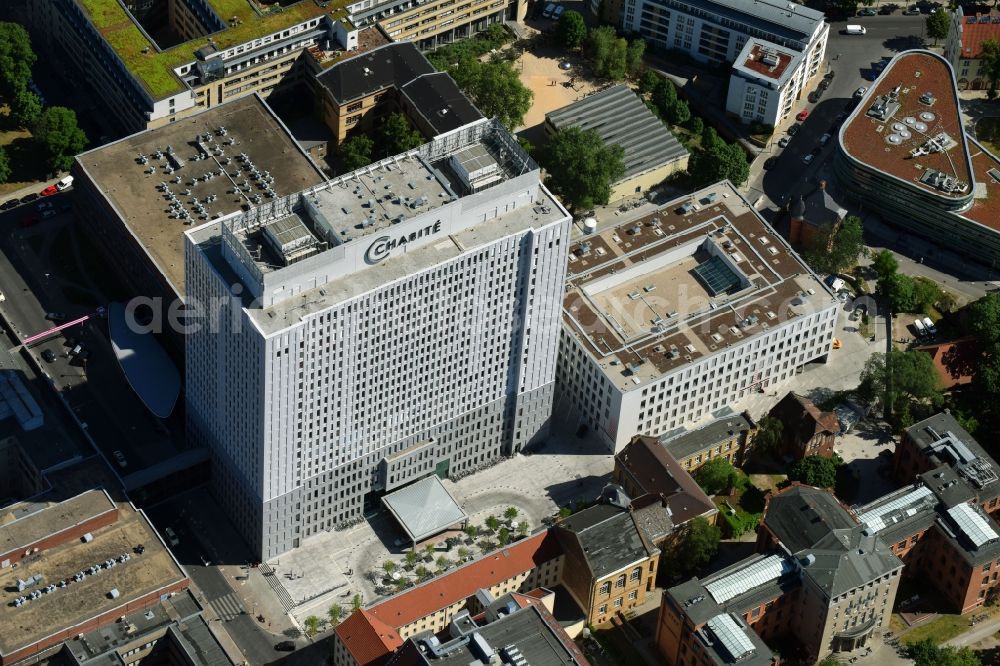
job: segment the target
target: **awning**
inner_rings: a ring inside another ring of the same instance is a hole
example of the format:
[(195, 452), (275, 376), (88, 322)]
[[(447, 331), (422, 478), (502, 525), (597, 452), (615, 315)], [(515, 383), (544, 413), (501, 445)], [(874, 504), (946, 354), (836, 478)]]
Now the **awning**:
[(159, 418), (166, 418), (171, 414), (180, 394), (180, 375), (173, 362), (153, 335), (132, 330), (127, 320), (125, 307), (120, 303), (111, 303), (108, 312), (109, 333), (117, 360), (131, 387), (150, 411)]
[(412, 541), (416, 543), (440, 533), (457, 524), (466, 520), (467, 516), (437, 477), (432, 475), (384, 496), (382, 501)]

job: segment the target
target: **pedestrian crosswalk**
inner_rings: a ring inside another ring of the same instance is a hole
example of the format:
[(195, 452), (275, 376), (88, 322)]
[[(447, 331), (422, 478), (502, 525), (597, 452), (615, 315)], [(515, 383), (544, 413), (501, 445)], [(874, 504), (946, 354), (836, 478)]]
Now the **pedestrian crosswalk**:
[(227, 621), (232, 619), (238, 616), (244, 612), (244, 607), (235, 593), (231, 592), (223, 596), (209, 601), (211, 607), (222, 620)]

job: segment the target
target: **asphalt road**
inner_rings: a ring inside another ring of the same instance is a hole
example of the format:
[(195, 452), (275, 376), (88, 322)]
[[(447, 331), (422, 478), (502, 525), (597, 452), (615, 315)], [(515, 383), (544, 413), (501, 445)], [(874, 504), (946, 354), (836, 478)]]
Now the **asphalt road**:
[[(831, 22), (826, 54), (827, 60), (822, 72), (833, 71), (835, 75), (828, 90), (815, 104), (809, 103), (805, 94), (795, 109), (796, 113), (804, 109), (811, 113), (803, 123), (794, 122), (800, 129), (785, 149), (778, 147), (778, 142), (786, 133), (789, 122), (778, 128), (768, 147), (752, 165), (750, 178), (746, 187), (750, 202), (762, 195), (766, 197), (764, 204), (776, 208), (790, 196), (810, 191), (822, 177), (836, 144), (836, 119), (839, 114), (845, 113), (855, 91), (861, 86), (870, 87), (873, 83), (863, 78), (880, 59), (923, 44), (926, 16), (902, 16), (898, 11), (893, 16), (855, 17), (847, 21)], [(829, 131), (833, 136), (810, 165), (803, 164), (802, 158), (818, 146), (820, 137)], [(864, 25), (867, 29), (867, 35), (857, 36), (840, 34), (847, 23)], [(769, 170), (764, 170), (763, 165), (768, 158), (777, 156), (777, 163)], [(819, 82), (818, 78), (807, 92), (814, 90)]]

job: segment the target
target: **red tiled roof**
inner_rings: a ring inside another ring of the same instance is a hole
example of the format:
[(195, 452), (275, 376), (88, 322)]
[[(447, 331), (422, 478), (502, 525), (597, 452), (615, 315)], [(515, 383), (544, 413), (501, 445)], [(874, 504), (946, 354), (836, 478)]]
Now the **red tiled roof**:
[(980, 354), (978, 346), (973, 338), (964, 338), (950, 342), (921, 346), (916, 348), (930, 354), (933, 360), (935, 368), (945, 388), (967, 384), (972, 381), (972, 372), (979, 359)]
[[(961, 59), (977, 59), (981, 57), (982, 43), (988, 39), (1000, 40), (1000, 23), (989, 22), (985, 23), (979, 23), (979, 17), (988, 15), (976, 14), (977, 23), (967, 23), (963, 18), (961, 38)], [(991, 18), (1000, 18), (1000, 14), (992, 12), (987, 16)]]
[(366, 610), (362, 609), (353, 613), (336, 628), (335, 632), (348, 651), (360, 666), (370, 666), (379, 664), (404, 643), (394, 628), (386, 624)]
[(388, 625), (398, 629), (443, 608), (473, 596), (478, 589), (491, 587), (514, 576), (531, 570), (557, 556), (560, 552), (558, 541), (546, 531), (515, 543), (416, 587), (392, 597), (366, 610), (368, 614)]

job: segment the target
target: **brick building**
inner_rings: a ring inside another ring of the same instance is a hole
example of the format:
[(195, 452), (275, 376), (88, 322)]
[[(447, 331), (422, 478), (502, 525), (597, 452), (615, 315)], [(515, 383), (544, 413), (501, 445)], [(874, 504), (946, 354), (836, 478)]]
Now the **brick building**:
[(833, 455), (836, 437), (840, 430), (839, 419), (835, 413), (822, 411), (807, 397), (790, 392), (770, 411), (769, 415), (782, 423), (782, 450), (797, 460), (810, 455), (816, 455), (829, 458)]
[(759, 427), (746, 411), (740, 414), (725, 416), (693, 429), (677, 429), (661, 437), (661, 442), (666, 449), (682, 466), (687, 472), (692, 473), (706, 462), (715, 457), (725, 457), (733, 466), (741, 467), (751, 454), (753, 439)]

